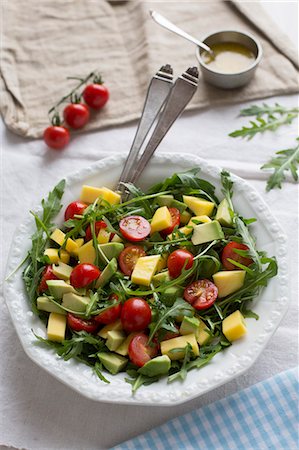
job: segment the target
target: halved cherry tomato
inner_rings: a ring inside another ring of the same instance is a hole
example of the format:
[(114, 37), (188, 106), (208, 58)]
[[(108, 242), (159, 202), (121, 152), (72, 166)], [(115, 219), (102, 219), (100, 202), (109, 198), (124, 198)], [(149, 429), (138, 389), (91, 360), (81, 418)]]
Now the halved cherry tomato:
[(161, 231), (160, 233), (163, 238), (164, 238), (168, 237), (166, 236), (172, 233), (175, 227), (180, 225), (180, 211), (176, 208), (171, 208), (168, 208), (170, 213), (172, 222), (170, 226), (167, 228)]
[(65, 121), (71, 128), (76, 129), (83, 128), (81, 127), (85, 126), (89, 119), (90, 115), (89, 109), (88, 106), (82, 103), (71, 103), (64, 108), (63, 115)]
[(125, 239), (134, 242), (142, 241), (150, 234), (151, 228), (150, 224), (144, 217), (140, 216), (129, 216), (122, 219), (119, 224), (120, 230)]
[(145, 329), (150, 324), (152, 315), (151, 309), (147, 302), (143, 298), (129, 298), (123, 305), (121, 313), (121, 322), (124, 330), (129, 333), (135, 331), (141, 331)]
[(101, 272), (98, 267), (92, 264), (88, 263), (81, 263), (74, 267), (74, 268), (71, 273), (70, 278), (70, 283), (73, 287), (78, 288), (82, 288), (88, 286), (91, 282), (95, 280), (100, 276)]
[(141, 333), (133, 337), (129, 345), (128, 352), (129, 357), (132, 362), (139, 367), (142, 367), (144, 364), (157, 355), (158, 351), (158, 345), (153, 343), (152, 345), (148, 345), (148, 337), (145, 333)]
[(221, 259), (223, 265), (226, 270), (239, 270), (239, 268), (227, 260), (227, 259), (231, 259), (235, 261), (240, 263), (245, 266), (248, 266), (253, 263), (253, 259), (245, 257), (240, 255), (235, 252), (234, 253), (234, 249), (244, 250), (248, 250), (248, 247), (244, 244), (233, 241), (227, 244), (224, 248), (222, 252)]
[(67, 313), (67, 323), (69, 327), (70, 328), (75, 331), (85, 331), (89, 333), (95, 333), (99, 327), (99, 325), (95, 320), (91, 319), (83, 319), (74, 315), (70, 313)]
[[(106, 228), (107, 228), (107, 224), (103, 221), (96, 221), (95, 224), (95, 235), (97, 236), (100, 230)], [(85, 240), (88, 241), (92, 239), (91, 227), (89, 224), (85, 231)]]
[(185, 288), (184, 293), (184, 299), (192, 305), (195, 309), (199, 310), (203, 310), (208, 308), (213, 305), (213, 304), (217, 298), (218, 294), (218, 289), (210, 280), (206, 279), (202, 279), (194, 282)]
[(144, 250), (141, 246), (135, 245), (130, 245), (124, 249), (120, 254), (118, 260), (121, 271), (126, 275), (129, 276), (131, 275), (136, 264), (138, 259), (145, 256), (146, 254)]
[(73, 201), (75, 202), (70, 203), (67, 207), (64, 214), (65, 221), (69, 220), (74, 218), (74, 215), (81, 215), (88, 205), (82, 202), (78, 201)]
[(58, 278), (53, 272), (52, 267), (51, 265), (47, 265), (44, 270), (42, 274), (41, 280), (38, 288), (38, 292), (41, 293), (42, 293), (48, 290), (48, 286), (46, 282), (48, 280), (58, 280)]
[(62, 149), (69, 143), (70, 139), (70, 134), (68, 129), (62, 126), (50, 126), (45, 129), (45, 130), (43, 134), (43, 138), (46, 144), (51, 148), (56, 150), (60, 150)]
[(181, 273), (184, 266), (185, 264), (185, 269), (189, 269), (192, 267), (193, 263), (194, 257), (192, 253), (186, 250), (182, 249), (177, 249), (179, 250), (176, 250), (170, 254), (167, 261), (167, 265), (169, 273), (172, 278), (177, 278)]
[[(111, 307), (105, 311), (104, 311), (96, 316), (95, 315), (95, 319), (98, 323), (103, 324), (109, 324), (114, 322), (119, 318), (121, 313), (122, 306), (121, 302), (116, 305)], [(118, 296), (115, 294), (111, 294), (109, 298), (113, 303), (118, 300)]]
[(109, 92), (106, 86), (102, 84), (97, 83), (93, 83), (86, 86), (83, 92), (83, 98), (87, 105), (94, 109), (101, 109), (107, 102), (109, 98)]

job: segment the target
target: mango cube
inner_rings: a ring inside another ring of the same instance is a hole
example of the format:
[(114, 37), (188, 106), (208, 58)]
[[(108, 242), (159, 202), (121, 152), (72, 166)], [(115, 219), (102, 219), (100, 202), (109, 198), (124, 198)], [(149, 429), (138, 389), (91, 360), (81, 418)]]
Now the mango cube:
[(93, 203), (99, 198), (104, 200), (108, 202), (112, 205), (117, 204), (119, 204), (121, 200), (121, 196), (117, 193), (105, 187), (99, 188), (91, 186), (85, 185), (83, 185), (80, 196), (80, 200), (83, 202), (88, 203)]
[(183, 359), (185, 354), (185, 349), (188, 343), (192, 346), (192, 351), (195, 356), (199, 356), (199, 349), (195, 334), (192, 333), (187, 335), (181, 336), (163, 341), (160, 343), (161, 347), (161, 351), (162, 355), (166, 355), (172, 360), (176, 360)]
[(111, 190), (106, 187), (102, 187), (101, 189), (100, 187), (101, 193), (101, 195), (103, 199), (112, 205), (119, 204), (121, 201), (121, 195)]
[(190, 210), (198, 216), (206, 215), (209, 216), (211, 215), (215, 206), (215, 204), (214, 203), (201, 198), (190, 196), (183, 196), (183, 200)]
[(131, 276), (131, 281), (136, 284), (147, 286), (149, 286), (155, 273), (156, 273), (158, 264), (160, 259), (160, 255), (152, 255), (150, 256), (140, 257), (137, 261)]
[(245, 322), (243, 316), (239, 310), (237, 310), (224, 319), (222, 323), (222, 331), (226, 338), (231, 342), (240, 338), (244, 335), (245, 335), (247, 331)]
[(78, 258), (81, 264), (82, 263), (89, 263), (93, 264), (95, 260), (96, 256), (96, 252), (94, 247), (93, 245), (93, 241), (91, 240), (85, 244), (78, 248)]
[(171, 215), (168, 208), (165, 206), (158, 208), (155, 212), (151, 222), (151, 234), (158, 232), (164, 229), (169, 227), (172, 223)]
[(109, 242), (111, 233), (106, 230), (107, 229), (101, 228), (99, 232), (97, 238), (98, 243), (101, 244), (107, 243)]
[(211, 222), (211, 218), (206, 215), (201, 215), (197, 216), (191, 217), (190, 222), (189, 220), (188, 226), (192, 226), (194, 228), (198, 223), (195, 222), (197, 221), (202, 223), (206, 223)]
[(156, 267), (156, 272), (160, 272), (165, 268), (167, 267), (167, 261), (169, 254), (167, 253), (163, 253), (160, 258), (158, 262), (157, 269)]
[(242, 270), (235, 270), (231, 271), (222, 271), (218, 272), (213, 275), (213, 280), (218, 290), (218, 298), (222, 298), (235, 292), (243, 286), (246, 272)]
[(49, 340), (54, 341), (61, 342), (65, 339), (66, 321), (66, 315), (59, 314), (54, 312), (52, 312), (49, 316), (47, 328), (47, 336)]
[(70, 257), (69, 253), (62, 249), (59, 252), (59, 249), (49, 248), (44, 251), (44, 255), (47, 256), (48, 256), (49, 259), (51, 264), (58, 264), (60, 261), (66, 264), (69, 262), (70, 258)]
[[(52, 240), (61, 246), (64, 244), (65, 239), (66, 235), (61, 230), (57, 228), (53, 232), (50, 237)], [(72, 254), (76, 254), (79, 248), (77, 243), (73, 240), (69, 238), (68, 238), (66, 242), (65, 249), (68, 253)]]

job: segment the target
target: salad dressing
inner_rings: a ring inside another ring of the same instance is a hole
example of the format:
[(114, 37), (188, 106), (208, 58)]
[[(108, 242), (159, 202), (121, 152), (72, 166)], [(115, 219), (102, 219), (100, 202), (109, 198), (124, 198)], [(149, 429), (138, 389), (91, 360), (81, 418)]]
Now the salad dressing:
[(212, 70), (223, 73), (237, 73), (242, 71), (250, 67), (256, 58), (253, 52), (243, 45), (238, 43), (232, 42), (224, 42), (211, 45), (210, 46), (215, 56), (211, 56), (211, 54), (207, 52), (202, 52), (202, 58), (205, 64), (209, 66)]

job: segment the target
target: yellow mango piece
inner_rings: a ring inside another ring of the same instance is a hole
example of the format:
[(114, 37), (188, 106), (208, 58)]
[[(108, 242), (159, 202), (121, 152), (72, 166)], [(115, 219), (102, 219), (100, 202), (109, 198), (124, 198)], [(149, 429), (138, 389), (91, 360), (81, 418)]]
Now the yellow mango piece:
[[(66, 235), (61, 230), (57, 228), (53, 232), (50, 236), (51, 239), (55, 242), (61, 246), (64, 244), (65, 239)], [(77, 243), (73, 240), (69, 238), (68, 237), (65, 247), (65, 249), (68, 253), (76, 255), (79, 247)]]
[(108, 202), (112, 205), (119, 204), (121, 201), (121, 195), (116, 192), (113, 191), (106, 187), (102, 187), (101, 189), (100, 187), (102, 198)]
[(167, 267), (167, 261), (169, 254), (167, 253), (163, 253), (160, 258), (158, 262), (157, 269), (156, 267), (156, 272), (160, 272), (165, 268)]
[(196, 338), (199, 345), (204, 345), (210, 340), (211, 336), (208, 332), (209, 330), (209, 329), (205, 323), (204, 322), (204, 321), (199, 318), (198, 317), (199, 323), (200, 323), (198, 332), (196, 334)]
[(158, 208), (155, 212), (151, 222), (151, 234), (155, 233), (153, 232), (158, 232), (164, 229), (169, 227), (172, 223), (171, 215), (168, 208), (165, 206)]
[(84, 239), (82, 238), (78, 238), (76, 239), (75, 240), (75, 241), (78, 247), (75, 250), (74, 248), (73, 255), (74, 256), (78, 257), (78, 251), (80, 247), (84, 244)]
[(131, 281), (136, 284), (147, 286), (149, 286), (155, 273), (156, 273), (158, 264), (160, 259), (160, 255), (152, 255), (150, 256), (140, 257), (137, 261), (131, 276)]
[(79, 248), (78, 251), (78, 258), (81, 264), (82, 263), (89, 263), (93, 264), (95, 260), (96, 256), (96, 254), (95, 250), (93, 246), (93, 242), (94, 241), (90, 240)]
[(106, 231), (106, 229), (102, 228), (99, 232), (97, 238), (98, 243), (101, 244), (108, 243), (110, 238), (110, 232)]
[(83, 185), (80, 196), (80, 200), (83, 202), (90, 203), (94, 203), (98, 198), (106, 200), (108, 202), (113, 205), (114, 204), (119, 204), (121, 199), (121, 196), (117, 193), (105, 187), (101, 187), (101, 188), (85, 185)]
[[(49, 259), (51, 264), (58, 264), (60, 261), (66, 264), (68, 264), (70, 257), (69, 253), (62, 249), (61, 249), (59, 253), (59, 249), (49, 248), (44, 251), (44, 255), (48, 256)], [(60, 253), (60, 257), (59, 255)]]
[(206, 215), (199, 215), (201, 216), (197, 216), (191, 217), (191, 218), (188, 224), (188, 226), (192, 226), (193, 228), (199, 223), (197, 223), (193, 221), (198, 221), (202, 223), (206, 223), (211, 222), (211, 218)]
[(244, 335), (245, 335), (247, 331), (245, 321), (243, 316), (239, 310), (237, 310), (224, 319), (222, 323), (222, 331), (226, 338), (231, 342), (240, 338)]
[(66, 315), (64, 315), (52, 312), (49, 316), (47, 328), (47, 336), (49, 340), (54, 341), (61, 342), (65, 339), (66, 321)]
[(214, 203), (201, 198), (190, 196), (183, 196), (183, 200), (184, 202), (188, 207), (196, 216), (200, 216), (205, 215), (210, 216), (212, 213), (215, 206), (215, 204)]
[[(176, 360), (183, 359), (185, 354), (185, 349), (188, 343), (191, 345), (193, 352), (195, 356), (199, 356), (199, 349), (195, 334), (193, 333), (187, 335), (181, 336), (163, 341), (160, 343), (162, 355), (166, 355), (172, 360)], [(181, 351), (177, 351), (176, 349), (181, 349)], [(176, 351), (171, 351), (175, 349)]]
[(218, 298), (222, 298), (235, 292), (243, 286), (246, 272), (242, 270), (235, 270), (231, 271), (222, 271), (218, 272), (213, 275), (213, 280), (218, 290)]

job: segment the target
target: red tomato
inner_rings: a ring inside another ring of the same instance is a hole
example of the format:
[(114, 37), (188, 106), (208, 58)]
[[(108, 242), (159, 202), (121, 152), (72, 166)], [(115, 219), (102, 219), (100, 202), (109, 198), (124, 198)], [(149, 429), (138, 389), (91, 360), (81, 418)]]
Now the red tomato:
[(144, 250), (141, 246), (135, 245), (130, 245), (124, 249), (120, 254), (118, 260), (120, 267), (121, 270), (125, 275), (130, 276), (132, 273), (137, 261), (140, 257), (144, 257), (146, 254)]
[(67, 207), (64, 214), (65, 221), (69, 220), (74, 218), (74, 215), (81, 215), (85, 209), (88, 205), (79, 201), (75, 201), (71, 203), (67, 206)]
[(141, 216), (129, 216), (122, 219), (119, 224), (120, 230), (125, 239), (130, 240), (128, 241), (136, 242), (144, 240), (150, 233), (151, 229), (150, 223), (146, 219)]
[(143, 333), (141, 333), (135, 336), (134, 336), (129, 345), (128, 352), (130, 360), (137, 366), (142, 367), (144, 364), (157, 355), (158, 351), (158, 345), (156, 344), (148, 345), (148, 336)]
[(90, 116), (89, 107), (82, 103), (71, 103), (64, 108), (63, 115), (65, 121), (70, 127), (74, 129), (78, 129), (84, 127), (88, 121)]
[(42, 275), (40, 283), (38, 289), (39, 294), (48, 290), (48, 286), (46, 282), (48, 280), (57, 280), (58, 278), (53, 272), (52, 267), (51, 265), (47, 265), (42, 273)]
[(234, 249), (244, 250), (248, 250), (248, 247), (244, 244), (239, 243), (232, 241), (225, 246), (222, 252), (221, 259), (223, 265), (226, 270), (239, 270), (239, 268), (227, 260), (227, 259), (231, 259), (235, 261), (240, 263), (245, 266), (248, 266), (254, 262), (251, 258), (244, 257), (234, 252)]
[(199, 310), (203, 310), (208, 308), (213, 305), (218, 295), (218, 289), (210, 280), (206, 279), (201, 279), (203, 280), (198, 280), (192, 283), (184, 289), (184, 299), (192, 305), (195, 309)]
[(152, 315), (150, 306), (148, 304), (144, 299), (140, 298), (129, 298), (123, 305), (121, 313), (121, 320), (123, 328), (126, 332), (130, 333), (134, 331), (141, 331), (145, 329), (150, 324)]
[(43, 136), (44, 141), (49, 147), (53, 149), (60, 150), (67, 146), (69, 142), (70, 138), (70, 134), (68, 129), (62, 126), (49, 126), (49, 127), (45, 129)]
[(70, 328), (75, 331), (85, 331), (89, 333), (93, 333), (96, 332), (99, 327), (98, 323), (95, 320), (91, 319), (83, 319), (74, 315), (70, 313), (67, 313), (67, 323), (69, 327)]
[(180, 211), (176, 208), (168, 208), (171, 216), (172, 224), (167, 228), (161, 231), (160, 233), (163, 238), (166, 238), (167, 236), (167, 235), (171, 234), (176, 226), (179, 226), (180, 222)]
[[(97, 236), (100, 230), (106, 228), (107, 226), (105, 222), (103, 221), (96, 221), (95, 224), (95, 235)], [(90, 225), (86, 228), (85, 233), (85, 240), (88, 241), (92, 239), (91, 227)]]
[(71, 273), (70, 278), (70, 283), (73, 287), (78, 288), (82, 288), (88, 286), (91, 282), (95, 280), (100, 276), (101, 272), (98, 267), (92, 264), (88, 263), (81, 263), (74, 267), (74, 268)]
[(170, 276), (173, 278), (177, 278), (181, 273), (185, 263), (186, 263), (185, 268), (185, 269), (189, 269), (192, 267), (194, 258), (193, 254), (186, 250), (182, 249), (178, 249), (171, 253), (167, 261), (167, 265), (169, 272)]
[[(95, 319), (98, 323), (105, 324), (109, 324), (115, 322), (120, 316), (122, 307), (121, 303), (118, 304), (109, 308), (96, 316), (95, 315)], [(109, 300), (113, 301), (113, 303), (118, 300), (118, 296), (115, 294), (111, 294), (109, 298)]]
[(106, 86), (102, 85), (104, 84), (92, 83), (94, 84), (87, 85), (84, 90), (83, 92), (83, 96), (84, 100), (88, 106), (94, 109), (101, 109), (107, 102), (109, 98), (109, 92)]

